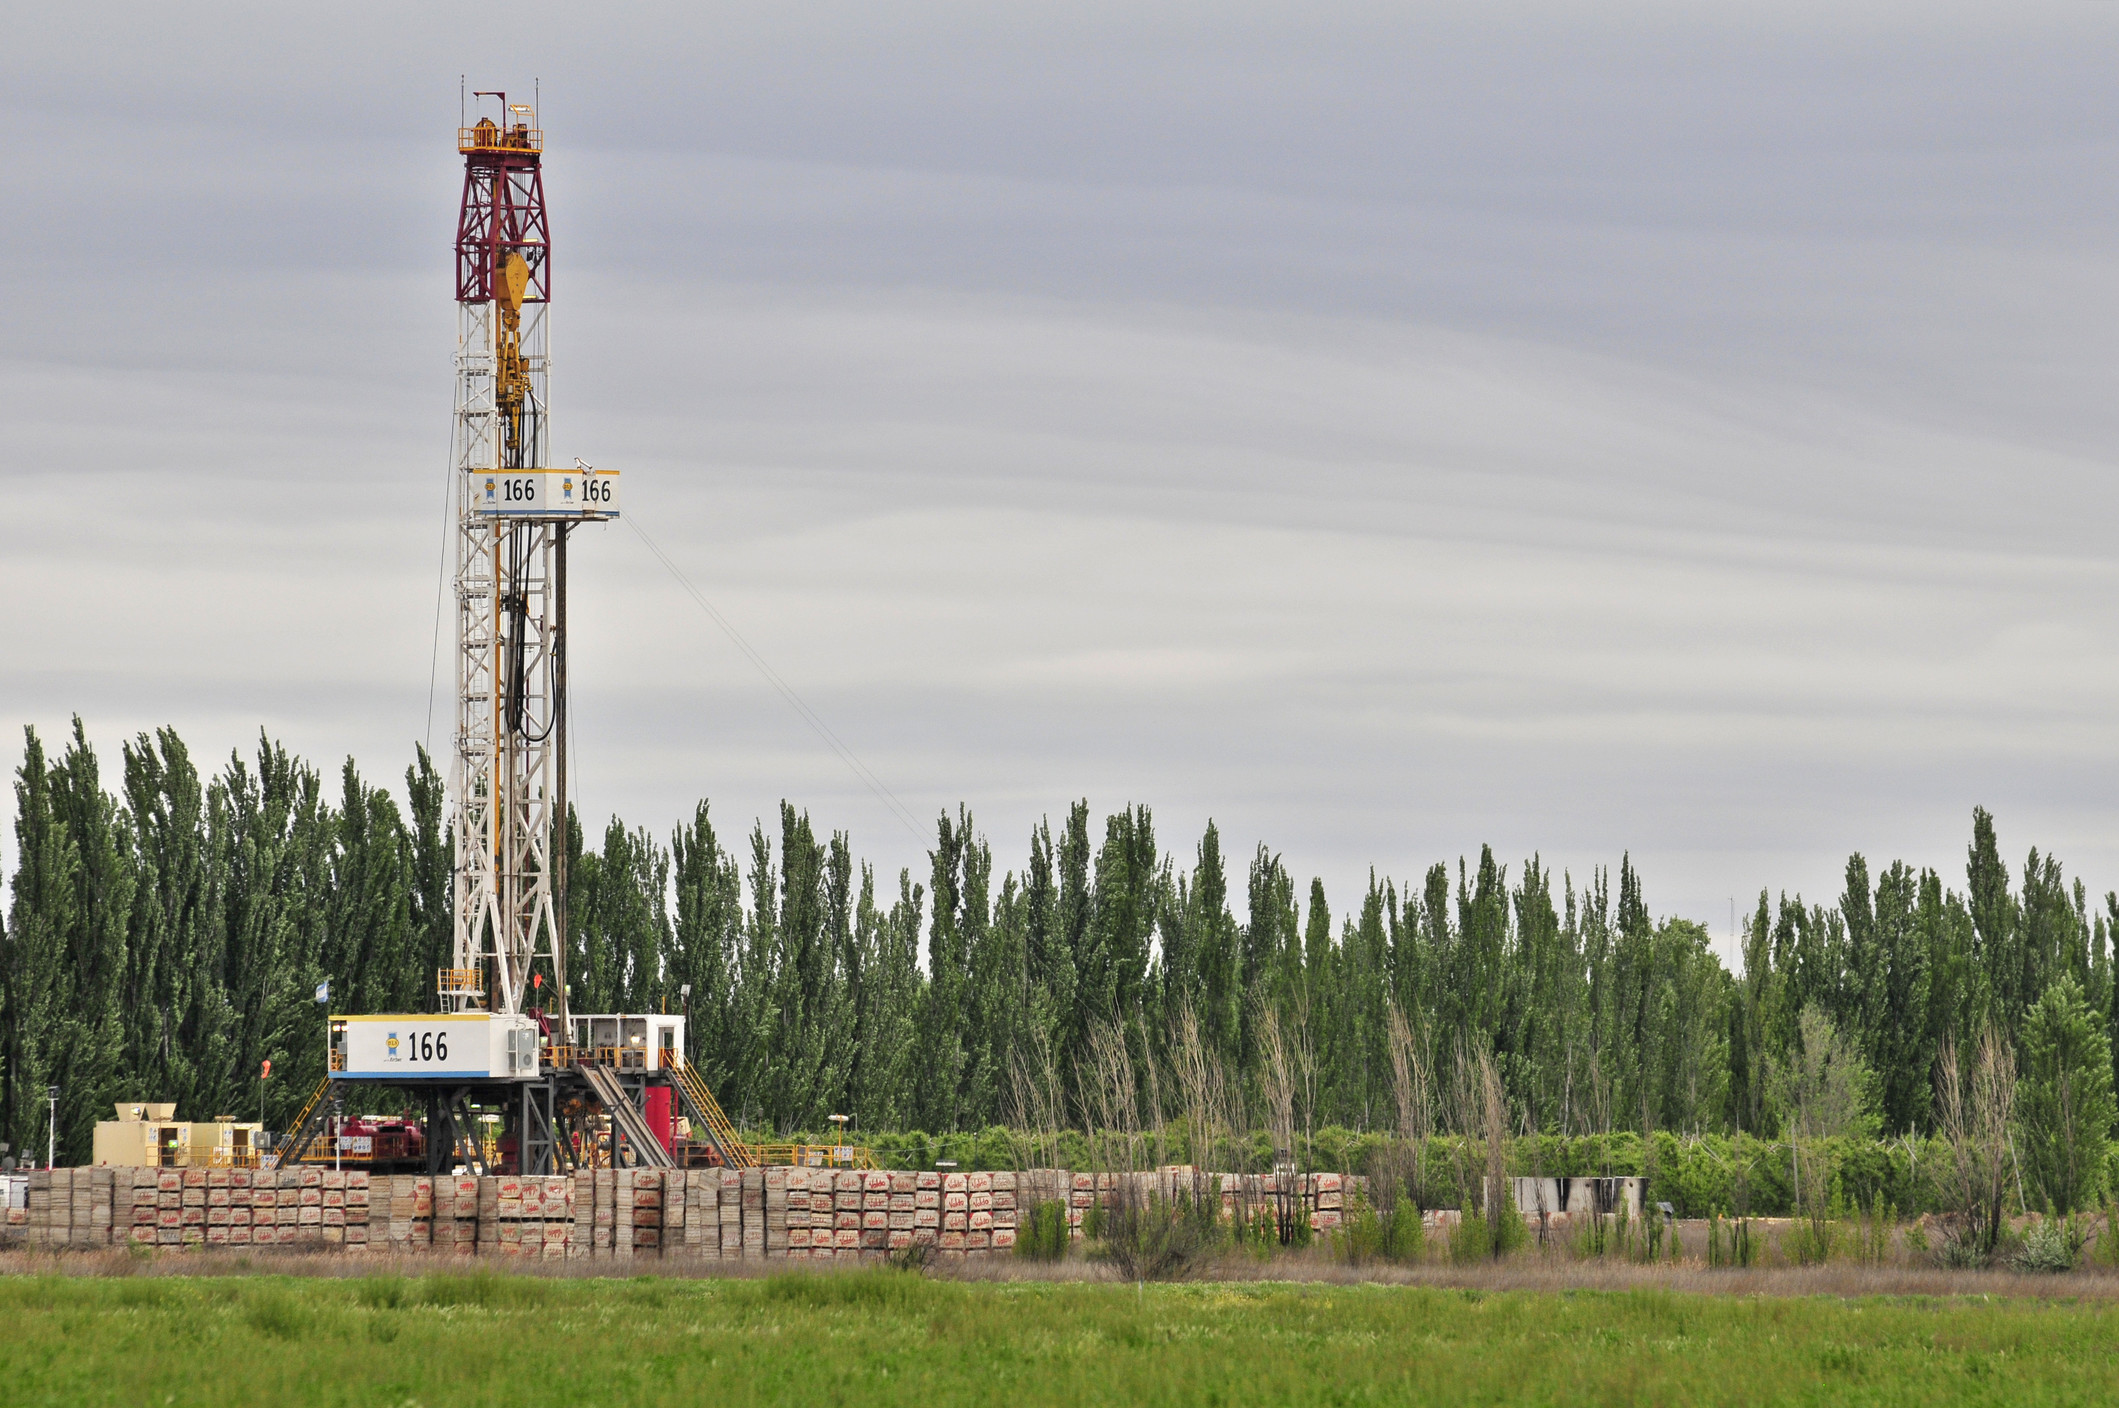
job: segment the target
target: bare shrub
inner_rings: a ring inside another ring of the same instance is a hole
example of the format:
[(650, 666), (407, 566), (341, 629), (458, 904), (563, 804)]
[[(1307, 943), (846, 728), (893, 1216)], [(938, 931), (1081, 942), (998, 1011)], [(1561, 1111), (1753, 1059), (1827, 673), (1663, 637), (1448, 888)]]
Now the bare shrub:
[(1483, 1182), (1483, 1205), (1489, 1225), (1492, 1254), (1497, 1258), (1521, 1248), (1527, 1240), (1527, 1232), (1516, 1203), (1507, 1165), (1508, 1118), (1506, 1100), (1500, 1076), (1489, 1051), (1482, 1050), (1477, 1057), (1476, 1077), (1479, 1091), (1478, 1117), (1485, 1150)]
[(1062, 1162), (1060, 1136), (1066, 1125), (1064, 1091), (1052, 1047), (1042, 1031), (1035, 1031), (1028, 1042), (1015, 1045), (1010, 1054), (1011, 1098), (1018, 1144), (1017, 1155), (1020, 1167), (1057, 1167)]
[(1294, 1100), (1298, 1073), (1276, 1011), (1267, 1006), (1261, 1021), (1261, 1043), (1264, 1060), (1263, 1078), (1274, 1153), (1271, 1187), (1272, 1214), (1278, 1240), (1283, 1247), (1308, 1241), (1309, 1224), (1298, 1177), (1294, 1146)]
[[(1091, 1252), (1128, 1280), (1171, 1279), (1186, 1276), (1219, 1247), (1217, 1207), (1187, 1190), (1163, 1190), (1160, 1178), (1145, 1177), (1153, 1168), (1147, 1133), (1141, 1126), (1140, 1084), (1126, 1035), (1119, 1023), (1109, 1021), (1092, 1030), (1089, 1069), (1080, 1073), (1091, 1155), (1099, 1191), (1083, 1232), (1095, 1242)], [(1154, 1121), (1155, 1154), (1162, 1153), (1162, 1125), (1159, 1111)], [(1150, 1081), (1151, 1099), (1160, 1092), (1156, 1082)]]
[(1172, 1040), (1172, 1063), (1179, 1090), (1180, 1118), (1185, 1128), (1191, 1170), (1189, 1195), (1196, 1201), (1218, 1200), (1217, 1190), (1211, 1188), (1211, 1169), (1230, 1166), (1234, 1161), (1224, 1156), (1235, 1151), (1234, 1126), (1228, 1084), (1220, 1061), (1202, 1037), (1194, 1011), (1187, 1002), (1180, 1010)]
[[(1398, 1141), (1390, 1173), (1410, 1196), (1416, 1212), (1424, 1193), (1426, 1144), (1433, 1130), (1433, 1102), (1431, 1077), (1423, 1045), (1417, 1041), (1409, 1023), (1394, 1001), (1388, 1013), (1388, 1042), (1393, 1100), (1396, 1109)], [(1381, 1198), (1377, 1199), (1379, 1210), (1384, 1206)]]
[(1123, 1278), (1138, 1281), (1182, 1279), (1192, 1274), (1222, 1248), (1221, 1230), (1213, 1209), (1183, 1190), (1168, 1194), (1138, 1175), (1122, 1176), (1104, 1198), (1099, 1243), (1094, 1252)]
[(2014, 1112), (2016, 1076), (2014, 1056), (1998, 1033), (1990, 1026), (1981, 1037), (1976, 1063), (1968, 1079), (1962, 1075), (1955, 1046), (1946, 1040), (1937, 1064), (1938, 1129), (1947, 1150), (1945, 1165), (1936, 1175), (1938, 1195), (1952, 1214), (1945, 1226), (1937, 1257), (1945, 1265), (1984, 1265), (1990, 1262), (2002, 1238), (2011, 1159), (2008, 1128)]

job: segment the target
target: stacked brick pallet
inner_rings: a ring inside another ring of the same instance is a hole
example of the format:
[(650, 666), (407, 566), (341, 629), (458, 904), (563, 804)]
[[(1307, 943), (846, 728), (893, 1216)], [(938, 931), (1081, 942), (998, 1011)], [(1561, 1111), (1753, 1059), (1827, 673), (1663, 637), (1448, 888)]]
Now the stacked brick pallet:
[(1184, 1168), (1121, 1176), (1043, 1169), (1014, 1173), (805, 1169), (592, 1170), (570, 1177), (466, 1177), (380, 1176), (303, 1167), (276, 1171), (97, 1168), (32, 1173), (26, 1222), (29, 1246), (43, 1250), (105, 1246), (127, 1239), (162, 1246), (229, 1245), (539, 1258), (778, 1260), (860, 1260), (924, 1242), (951, 1256), (1005, 1253), (1015, 1245), (1021, 1213), (1040, 1201), (1064, 1202), (1076, 1237), (1089, 1208), (1127, 1186), (1166, 1198), (1218, 1188), (1225, 1211), (1269, 1207), (1277, 1195), (1296, 1197), (1314, 1227), (1338, 1225), (1346, 1196), (1360, 1181), (1326, 1173), (1280, 1181), (1271, 1175), (1211, 1175)]
[(33, 1173), (30, 1188), (29, 1246), (36, 1249), (80, 1249), (126, 1242), (159, 1245), (313, 1245), (364, 1246), (367, 1240), (368, 1176), (365, 1172), (304, 1169), (257, 1173), (239, 1169), (158, 1169), (98, 1167)]
[(475, 1177), (444, 1176), (433, 1179), (430, 1238), (436, 1254), (469, 1256), (477, 1251), (479, 1184), (483, 1181)]
[(481, 1180), (481, 1199), (490, 1185), (494, 1206), (495, 1240), (489, 1244), (483, 1239), (487, 1225), (482, 1210), (480, 1221), (481, 1250), (490, 1245), (501, 1255), (534, 1258), (560, 1258), (566, 1256), (573, 1226), (573, 1180), (565, 1177), (505, 1177)]
[[(371, 1177), (366, 1171), (305, 1167), (249, 1173), (241, 1170), (208, 1171), (206, 1241), (210, 1244), (289, 1246), (310, 1249), (337, 1247), (366, 1249), (369, 1239)], [(186, 1200), (192, 1195), (191, 1180), (200, 1170), (184, 1171)], [(247, 1221), (249, 1236), (238, 1236)]]
[[(810, 1258), (836, 1258), (841, 1249), (856, 1257), (861, 1245), (865, 1206), (864, 1174), (853, 1170), (823, 1171), (812, 1170), (810, 1232)], [(885, 1174), (885, 1190), (881, 1196), (886, 1210), (884, 1232), (876, 1241), (887, 1243), (887, 1178)]]
[(1210, 1175), (1211, 1184), (1218, 1185), (1223, 1215), (1232, 1216), (1243, 1210), (1254, 1216), (1261, 1211), (1277, 1212), (1282, 1199), (1293, 1199), (1314, 1230), (1325, 1231), (1342, 1225), (1347, 1195), (1366, 1186), (1364, 1177), (1327, 1173), (1303, 1175)]
[(389, 1251), (429, 1250), (433, 1241), (434, 1188), (437, 1182), (450, 1183), (454, 1180), (410, 1175), (381, 1175), (370, 1180), (370, 1244)]
[(1336, 1173), (1318, 1173), (1307, 1180), (1312, 1186), (1310, 1193), (1310, 1214), (1312, 1227), (1320, 1231), (1339, 1227), (1343, 1221), (1346, 1185), (1345, 1177)]
[(108, 1245), (112, 1242), (114, 1171), (106, 1167), (33, 1171), (29, 1176), (27, 1219), (27, 1245), (36, 1250), (81, 1249)]
[(610, 1255), (618, 1259), (660, 1255), (662, 1247), (664, 1184), (672, 1175), (660, 1169), (617, 1170), (613, 1183), (613, 1219)]
[[(773, 1167), (762, 1170), (763, 1247), (766, 1257), (783, 1257), (789, 1254), (790, 1220), (790, 1178), (798, 1171), (788, 1167)], [(802, 1221), (807, 1222), (806, 1211)]]
[(939, 1246), (944, 1251), (979, 1252), (1012, 1248), (1016, 1239), (1017, 1223), (1016, 1197), (1018, 1178), (1013, 1172), (950, 1172), (940, 1178), (941, 1210)]
[(672, 1174), (673, 1184), (665, 1199), (665, 1210), (681, 1209), (682, 1225), (672, 1227), (664, 1252), (696, 1257), (718, 1258), (720, 1250), (719, 1190), (721, 1170), (696, 1170)]

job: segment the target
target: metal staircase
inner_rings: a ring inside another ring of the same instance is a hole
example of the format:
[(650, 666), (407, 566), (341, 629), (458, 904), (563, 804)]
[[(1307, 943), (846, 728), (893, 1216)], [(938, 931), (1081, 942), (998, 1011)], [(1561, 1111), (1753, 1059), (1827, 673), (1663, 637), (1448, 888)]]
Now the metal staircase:
[(327, 1074), (320, 1081), (289, 1127), (289, 1134), (276, 1152), (278, 1166), (285, 1167), (298, 1162), (321, 1132), (326, 1118), (337, 1094), (337, 1083)]
[(730, 1122), (708, 1087), (692, 1066), (680, 1058), (670, 1068), (676, 1077), (676, 1087), (686, 1115), (696, 1132), (703, 1133), (719, 1154), (725, 1167), (744, 1168), (760, 1166), (760, 1161), (755, 1150), (738, 1139)]
[(614, 1071), (602, 1065), (584, 1064), (578, 1068), (609, 1114), (615, 1133), (621, 1133), (632, 1150), (637, 1163), (648, 1167), (675, 1168), (675, 1160), (647, 1124), (645, 1118), (635, 1106)]

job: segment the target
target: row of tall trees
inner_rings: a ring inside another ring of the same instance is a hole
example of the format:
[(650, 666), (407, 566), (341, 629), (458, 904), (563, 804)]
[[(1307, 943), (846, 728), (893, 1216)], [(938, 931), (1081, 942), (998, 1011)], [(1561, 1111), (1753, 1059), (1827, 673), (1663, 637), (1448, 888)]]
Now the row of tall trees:
[[(173, 730), (124, 743), (112, 778), (77, 723), (56, 758), (31, 730), (15, 778), (15, 860), (0, 957), (0, 1135), (23, 1153), (45, 1146), (48, 1086), (59, 1086), (56, 1139), (62, 1156), (86, 1157), (95, 1125), (120, 1100), (174, 1100), (188, 1118), (265, 1109), (267, 1119), (284, 1120), (319, 1077), (323, 1066), (323, 1023), (312, 989), (329, 976), (337, 1004), (353, 1010), (420, 1009), (450, 948), (449, 859), (442, 831), (443, 786), (423, 751), (406, 776), (409, 815), (347, 762), (334, 799), (320, 774), (270, 741), (205, 778)], [(276, 1076), (258, 1079), (268, 1058)]]
[[(1395, 1122), (1393, 1029), (1408, 1031), (1438, 1092), (1463, 1083), (1482, 1054), (1498, 1073), (1512, 1121), (1522, 1129), (1780, 1132), (1792, 1118), (1785, 1076), (1820, 1018), (1859, 1055), (1868, 1115), (1891, 1133), (1932, 1129), (1938, 1058), (2067, 1001), (2108, 1067), (2114, 1000), (2109, 953), (2119, 895), (2093, 911), (2085, 886), (2035, 849), (2013, 879), (1988, 814), (1977, 810), (1961, 889), (1933, 871), (1849, 858), (1843, 892), (1829, 905), (1763, 892), (1744, 929), (1740, 971), (1726, 969), (1698, 923), (1653, 916), (1630, 860), (1578, 879), (1532, 858), (1510, 867), (1488, 851), (1400, 883), (1378, 875), (1337, 915), (1319, 880), (1301, 884), (1266, 846), (1232, 859), (1213, 824), (1179, 857), (1164, 849), (1145, 806), (1094, 819), (1086, 801), (1033, 829), (1020, 866), (1000, 865), (968, 810), (939, 817), (927, 868), (885, 879), (791, 805), (736, 839), (719, 833), (704, 802), (668, 837), (613, 820), (595, 845), (570, 815), (569, 982), (575, 1011), (688, 1010), (691, 1055), (740, 1121), (779, 1130), (816, 1129), (842, 1111), (868, 1129), (960, 1130), (1013, 1119), (1021, 1090), (1044, 1079), (1078, 1116), (1096, 1043), (1117, 1032), (1149, 1085), (1183, 1027), (1262, 1126), (1268, 1061), (1277, 1059), (1300, 1125), (1375, 1128)], [(118, 1099), (174, 1100), (193, 1115), (259, 1109), (280, 1123), (321, 1075), (324, 1033), (313, 989), (328, 978), (338, 1010), (423, 1010), (450, 949), (450, 862), (440, 778), (422, 750), (404, 776), (403, 805), (346, 762), (335, 786), (270, 740), (205, 777), (171, 730), (124, 743), (111, 778), (78, 725), (55, 758), (31, 731), (15, 778), (17, 859), (0, 947), (0, 1128), (18, 1150), (42, 1148), (47, 1085), (59, 1085), (61, 1152), (85, 1155), (93, 1123)]]

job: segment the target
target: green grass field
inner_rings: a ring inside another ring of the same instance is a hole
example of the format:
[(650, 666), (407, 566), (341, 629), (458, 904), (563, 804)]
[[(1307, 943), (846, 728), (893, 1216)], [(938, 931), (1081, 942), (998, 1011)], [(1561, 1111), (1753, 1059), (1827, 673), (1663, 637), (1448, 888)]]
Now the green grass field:
[(151, 1405), (352, 1404), (363, 1408), (731, 1403), (906, 1405), (1489, 1403), (2109, 1403), (2119, 1400), (2119, 1307), (2063, 1300), (1763, 1298), (1648, 1291), (1495, 1293), (1378, 1285), (963, 1283), (876, 1272), (755, 1279), (547, 1279), (498, 1275), (350, 1278), (259, 1276), (12, 1277), (0, 1282), (0, 1402)]

